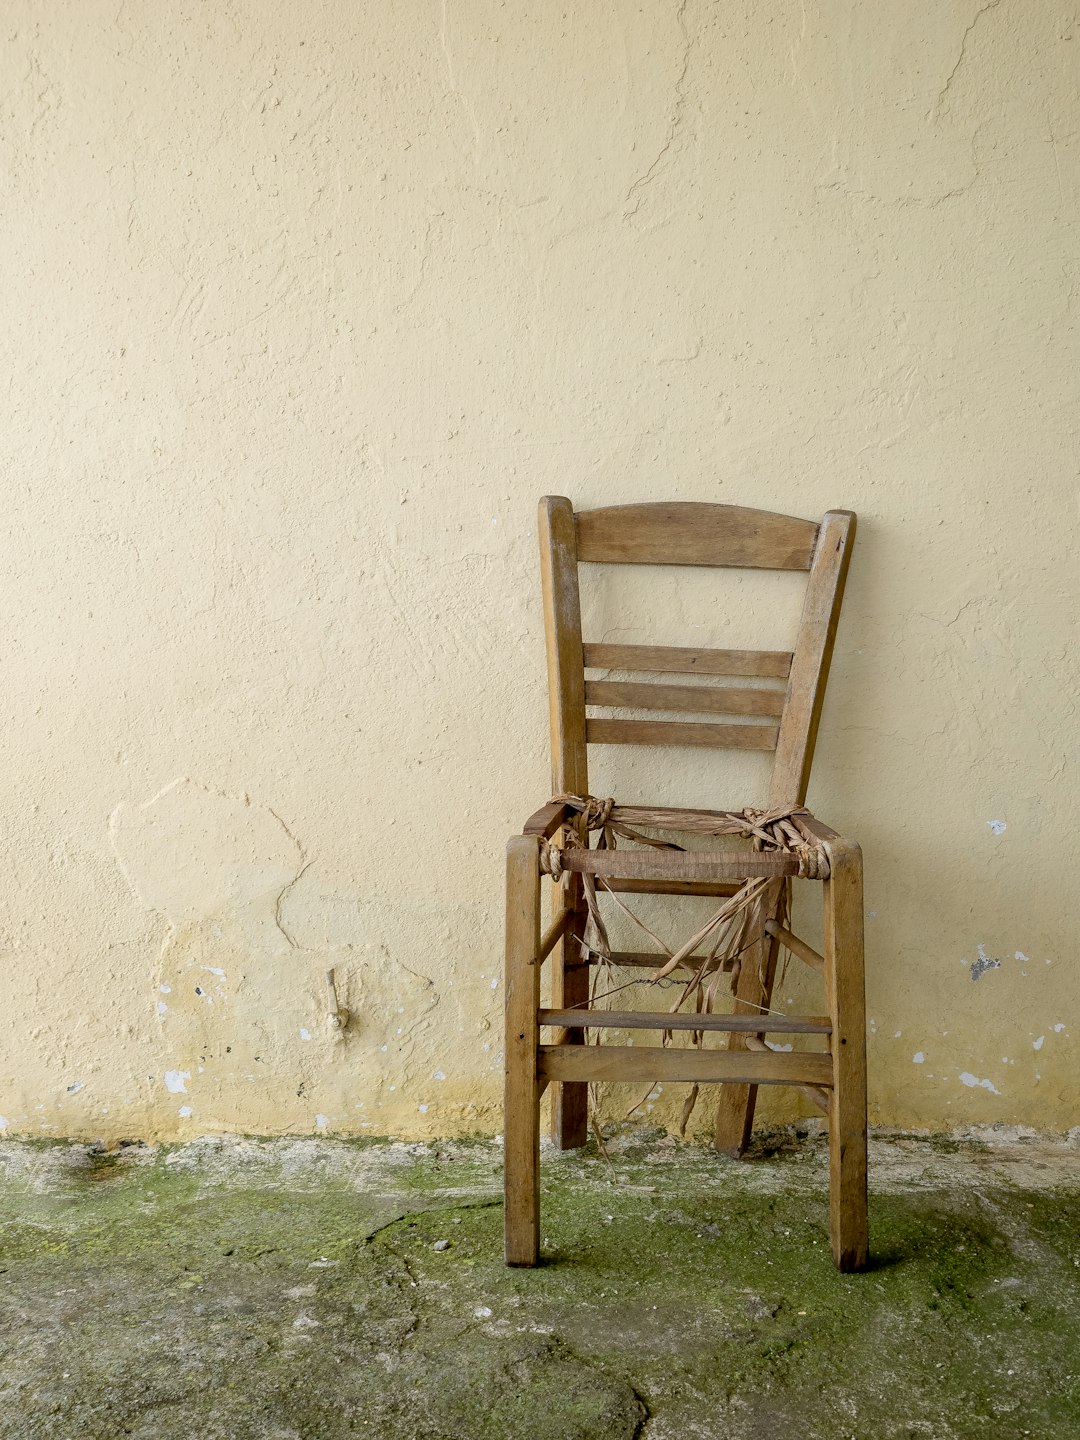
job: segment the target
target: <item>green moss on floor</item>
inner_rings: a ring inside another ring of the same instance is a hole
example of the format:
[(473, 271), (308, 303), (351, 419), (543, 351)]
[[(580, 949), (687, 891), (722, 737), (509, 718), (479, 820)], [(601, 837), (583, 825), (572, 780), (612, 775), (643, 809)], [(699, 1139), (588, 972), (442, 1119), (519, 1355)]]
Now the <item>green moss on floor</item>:
[(202, 1440), (328, 1440), (364, 1434), (403, 1440), (543, 1440), (547, 1437), (822, 1437), (1045, 1437), (1080, 1432), (1080, 1183), (1069, 1148), (1015, 1140), (1010, 1146), (938, 1144), (891, 1136), (874, 1144), (871, 1271), (840, 1277), (829, 1262), (823, 1148), (819, 1137), (782, 1135), (760, 1143), (750, 1161), (736, 1164), (656, 1135), (626, 1142), (609, 1162), (590, 1151), (545, 1157), (544, 1265), (531, 1272), (501, 1266), (500, 1152), (488, 1143), (418, 1146), (321, 1141), (207, 1141), (160, 1150), (0, 1146), (0, 1429), (3, 1437), (198, 1437)]

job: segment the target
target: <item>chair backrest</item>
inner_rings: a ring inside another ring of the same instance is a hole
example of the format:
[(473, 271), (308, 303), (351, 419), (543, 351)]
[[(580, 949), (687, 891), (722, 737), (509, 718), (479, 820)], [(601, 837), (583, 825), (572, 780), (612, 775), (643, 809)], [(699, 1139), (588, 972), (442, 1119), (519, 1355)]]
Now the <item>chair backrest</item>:
[[(593, 744), (686, 745), (775, 751), (769, 805), (803, 804), (856, 523), (852, 511), (828, 511), (820, 523), (779, 514), (719, 504), (678, 502), (617, 506), (576, 513), (566, 497), (546, 497), (539, 505), (540, 540), (548, 669), (554, 791), (588, 794), (587, 746)], [(795, 650), (788, 652), (583, 643), (578, 564), (589, 563), (739, 567), (809, 572)], [(651, 675), (699, 675), (772, 682), (754, 685), (663, 683), (586, 678), (586, 670)], [(595, 718), (586, 714), (591, 706), (714, 716), (707, 721)]]

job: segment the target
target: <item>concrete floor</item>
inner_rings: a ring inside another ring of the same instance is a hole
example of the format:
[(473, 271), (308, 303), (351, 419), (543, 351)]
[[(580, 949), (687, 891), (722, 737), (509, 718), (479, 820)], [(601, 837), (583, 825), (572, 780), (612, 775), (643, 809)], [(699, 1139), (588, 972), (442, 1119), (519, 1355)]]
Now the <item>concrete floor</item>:
[(4, 1439), (321, 1440), (370, 1435), (392, 1440), (574, 1440), (579, 1437), (832, 1439), (1080, 1436), (1080, 1148), (1001, 1133), (961, 1143), (891, 1136), (873, 1143), (872, 1271), (859, 1277), (838, 1277), (828, 1258), (822, 1138), (788, 1133), (759, 1143), (749, 1162), (727, 1163), (694, 1146), (640, 1133), (613, 1145), (610, 1161), (589, 1152), (545, 1156), (544, 1267), (529, 1273), (501, 1266), (500, 1150), (489, 1142), (418, 1145), (300, 1140), (205, 1140), (162, 1150), (9, 1143), (0, 1147), (0, 1431)]

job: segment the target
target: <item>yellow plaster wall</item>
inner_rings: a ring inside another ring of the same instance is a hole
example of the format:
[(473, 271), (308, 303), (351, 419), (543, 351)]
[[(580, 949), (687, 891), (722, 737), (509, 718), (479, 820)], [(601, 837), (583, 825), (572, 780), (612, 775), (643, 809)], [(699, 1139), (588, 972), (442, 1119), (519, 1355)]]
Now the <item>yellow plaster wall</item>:
[[(1061, 1128), (1077, 1123), (1077, 400), (1080, 38), (1074, 5), (1049, 0), (553, 3), (10, 0), (0, 54), (0, 291), (4, 408), (0, 965), (0, 1106), (9, 1134), (172, 1137), (214, 1130), (442, 1133), (499, 1128), (501, 857), (505, 837), (549, 790), (533, 507), (549, 491), (592, 505), (659, 497), (721, 500), (816, 516), (831, 504), (857, 509), (862, 521), (810, 802), (866, 849), (872, 1109), (876, 1120), (931, 1127), (997, 1120)], [(662, 576), (653, 610), (635, 589), (592, 597), (590, 615), (610, 637), (645, 628), (704, 644), (759, 618), (773, 591), (737, 582), (733, 611)], [(593, 785), (639, 797), (743, 802), (697, 759), (606, 757)], [(323, 975), (332, 966), (352, 1018), (343, 1036), (329, 1026)]]

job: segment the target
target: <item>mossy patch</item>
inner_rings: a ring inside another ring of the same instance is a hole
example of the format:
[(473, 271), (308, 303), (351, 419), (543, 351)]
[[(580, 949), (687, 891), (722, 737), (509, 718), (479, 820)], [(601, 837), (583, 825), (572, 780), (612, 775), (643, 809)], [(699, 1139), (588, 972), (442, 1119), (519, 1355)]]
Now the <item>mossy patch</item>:
[(766, 1145), (752, 1164), (721, 1163), (710, 1153), (647, 1136), (607, 1161), (590, 1151), (546, 1160), (543, 1215), (544, 1263), (532, 1272), (502, 1266), (498, 1151), (490, 1145), (352, 1147), (342, 1142), (241, 1143), (118, 1155), (107, 1165), (77, 1150), (44, 1152), (0, 1183), (0, 1433), (12, 1440), (200, 1435), (201, 1440), (330, 1440), (360, 1434), (414, 1440), (670, 1437), (939, 1437), (944, 1440), (1078, 1434), (1080, 1393), (1070, 1357), (1080, 1352), (1080, 1191), (1067, 1183), (1035, 1190), (987, 1180), (970, 1151), (934, 1155), (955, 1181), (895, 1188), (872, 1196), (873, 1268), (863, 1276), (838, 1276), (830, 1262), (821, 1144)]

